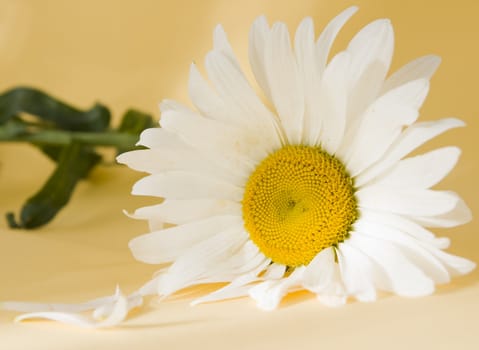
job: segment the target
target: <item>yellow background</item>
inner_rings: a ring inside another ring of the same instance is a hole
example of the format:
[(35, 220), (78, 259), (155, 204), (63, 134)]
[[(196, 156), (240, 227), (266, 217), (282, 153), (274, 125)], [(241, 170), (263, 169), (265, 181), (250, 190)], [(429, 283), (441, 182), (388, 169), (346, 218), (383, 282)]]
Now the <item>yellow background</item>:
[[(467, 122), (468, 128), (450, 131), (422, 149), (453, 144), (464, 149), (460, 164), (439, 187), (458, 191), (478, 215), (477, 179), (479, 48), (479, 0), (358, 0), (354, 2), (339, 0), (249, 0), (237, 1), (203, 0), (152, 1), (100, 0), (0, 0), (0, 91), (23, 84), (38, 87), (85, 109), (98, 100), (111, 107), (116, 116), (132, 105), (158, 116), (157, 103), (167, 97), (187, 102), (187, 73), (192, 59), (202, 65), (204, 55), (211, 46), (211, 33), (217, 23), (223, 24), (243, 64), (247, 65), (247, 41), (249, 26), (256, 16), (265, 13), (270, 21), (283, 20), (293, 29), (305, 15), (314, 17), (317, 32), (335, 15), (352, 4), (360, 5), (360, 10), (340, 34), (335, 50), (342, 48), (357, 30), (373, 19), (388, 16), (395, 27), (396, 41), (393, 71), (415, 57), (431, 53), (441, 55), (444, 61), (433, 80), (429, 97), (422, 110), (422, 120), (456, 116)], [(117, 329), (105, 331), (86, 331), (50, 322), (31, 322), (19, 325), (10, 323), (15, 313), (0, 311), (0, 350), (27, 349), (256, 349), (420, 349), (477, 349), (479, 345), (479, 269), (440, 288), (434, 296), (419, 299), (405, 299), (386, 295), (373, 305), (354, 302), (340, 309), (325, 308), (304, 292), (288, 298), (277, 312), (260, 312), (249, 298), (189, 308), (188, 301), (200, 291), (195, 289), (135, 314)], [(89, 181), (81, 184), (69, 205), (50, 226), (34, 232), (10, 231), (2, 217), (0, 221), (0, 300), (20, 300), (77, 302), (112, 293), (117, 282), (129, 293), (150, 278), (156, 267), (135, 262), (127, 248), (127, 240), (147, 231), (146, 223), (126, 218), (121, 211), (153, 203), (152, 198), (134, 198), (129, 194), (132, 184), (143, 175), (125, 168), (106, 166), (95, 170)], [(52, 170), (52, 165), (45, 157), (28, 145), (0, 144), (0, 214), (19, 209), (24, 200), (36, 191)], [(479, 262), (477, 220), (463, 227), (437, 232), (452, 237), (452, 252)]]

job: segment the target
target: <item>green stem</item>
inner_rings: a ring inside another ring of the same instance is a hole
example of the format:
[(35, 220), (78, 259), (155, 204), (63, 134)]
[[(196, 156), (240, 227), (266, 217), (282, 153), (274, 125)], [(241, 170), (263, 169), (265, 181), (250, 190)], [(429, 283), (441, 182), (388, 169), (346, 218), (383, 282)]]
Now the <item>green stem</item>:
[[(149, 115), (133, 109), (127, 110), (121, 119), (120, 125), (116, 128), (110, 127), (110, 110), (104, 106), (97, 104), (87, 111), (77, 109), (37, 89), (26, 87), (18, 87), (0, 94), (0, 142), (20, 142), (32, 144), (54, 161), (57, 167), (40, 190), (23, 205), (18, 223), (12, 213), (7, 214), (8, 225), (12, 228), (30, 229), (39, 227), (51, 221), (54, 217), (68, 202), (78, 182), (87, 176), (90, 172), (102, 159), (101, 155), (95, 151), (95, 146), (105, 146), (114, 147), (117, 154), (136, 149), (136, 143), (141, 132), (146, 129), (155, 126), (153, 118)], [(36, 119), (23, 118), (25, 113)]]
[(138, 139), (138, 135), (133, 135), (129, 133), (112, 131), (100, 132), (79, 132), (59, 130), (46, 130), (31, 134), (20, 134), (12, 133), (7, 129), (0, 127), (0, 142), (24, 142), (33, 143), (39, 145), (46, 145), (65, 146), (70, 144), (74, 141), (94, 146), (113, 146), (117, 148), (129, 149), (134, 147)]

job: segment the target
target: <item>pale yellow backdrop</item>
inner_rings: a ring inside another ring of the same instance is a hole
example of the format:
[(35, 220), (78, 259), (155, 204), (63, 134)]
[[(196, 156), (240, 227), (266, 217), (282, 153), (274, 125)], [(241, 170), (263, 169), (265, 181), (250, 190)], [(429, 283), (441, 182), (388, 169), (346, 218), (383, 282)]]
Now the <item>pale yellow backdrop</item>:
[[(217, 23), (223, 24), (239, 56), (246, 66), (248, 27), (257, 15), (266, 14), (269, 20), (284, 20), (293, 29), (304, 16), (313, 16), (318, 31), (338, 12), (354, 3), (361, 8), (341, 34), (335, 49), (343, 47), (355, 32), (369, 21), (382, 17), (391, 18), (396, 32), (396, 48), (393, 70), (416, 57), (430, 53), (441, 55), (444, 61), (433, 81), (429, 97), (422, 110), (422, 120), (456, 115), (467, 122), (468, 128), (449, 132), (427, 146), (456, 144), (464, 150), (459, 166), (439, 187), (457, 191), (465, 198), (475, 214), (479, 214), (479, 201), (477, 197), (479, 91), (479, 0), (359, 0), (354, 2), (342, 0), (254, 0), (232, 1), (208, 0), (147, 1), (103, 0), (0, 0), (0, 91), (22, 84), (36, 86), (85, 108), (98, 100), (112, 107), (116, 115), (133, 105), (158, 117), (157, 104), (163, 98), (174, 98), (186, 102), (186, 84), (189, 65), (192, 60), (202, 64), (204, 55), (211, 46), (211, 32)], [(0, 311), (0, 349), (245, 349), (479, 349), (479, 275), (477, 271), (442, 288), (433, 296), (421, 299), (403, 299), (387, 295), (374, 304), (351, 303), (340, 309), (327, 309), (305, 293), (288, 298), (279, 310), (271, 313), (259, 311), (249, 298), (189, 308), (190, 295), (182, 295), (133, 315), (119, 329), (104, 331), (86, 331), (49, 322), (10, 323), (15, 313)], [(0, 300), (13, 299), (44, 301), (79, 301), (112, 293), (117, 282), (127, 291), (133, 291), (151, 276), (156, 268), (133, 261), (127, 248), (128, 239), (147, 231), (145, 223), (126, 218), (121, 211), (152, 203), (152, 198), (133, 198), (129, 193), (131, 186), (141, 175), (122, 167), (101, 167), (78, 188), (71, 203), (51, 225), (34, 232), (10, 231), (0, 218)], [(52, 169), (52, 164), (30, 146), (0, 144), (0, 215), (10, 210), (18, 210), (24, 200), (36, 190)], [(451, 251), (479, 262), (478, 220), (465, 226), (438, 233), (450, 235), (453, 242)]]

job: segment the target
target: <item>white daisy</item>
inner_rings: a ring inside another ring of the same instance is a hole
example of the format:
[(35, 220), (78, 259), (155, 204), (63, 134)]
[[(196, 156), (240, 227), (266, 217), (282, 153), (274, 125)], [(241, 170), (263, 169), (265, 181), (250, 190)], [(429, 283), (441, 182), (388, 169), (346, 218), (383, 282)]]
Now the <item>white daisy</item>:
[[(162, 204), (138, 209), (133, 216), (150, 221), (152, 232), (132, 240), (130, 247), (136, 259), (150, 264), (172, 264), (156, 279), (158, 295), (167, 296), (185, 287), (210, 282), (227, 282), (225, 287), (199, 299), (193, 303), (250, 295), (262, 309), (274, 309), (287, 292), (299, 289), (309, 290), (326, 304), (343, 304), (350, 297), (363, 301), (375, 301), (377, 289), (405, 296), (431, 295), (436, 284), (448, 282), (453, 275), (464, 274), (475, 268), (473, 262), (443, 252), (450, 242), (445, 238), (438, 238), (424, 227), (452, 227), (467, 222), (472, 218), (469, 210), (456, 193), (429, 189), (445, 177), (454, 166), (460, 154), (458, 147), (445, 147), (415, 157), (403, 158), (419, 146), (444, 131), (464, 125), (456, 119), (417, 123), (418, 112), (428, 92), (429, 80), (439, 64), (439, 57), (428, 56), (417, 59), (386, 79), (394, 47), (393, 31), (389, 20), (374, 21), (361, 30), (345, 49), (328, 61), (329, 52), (336, 35), (357, 8), (349, 8), (332, 20), (316, 41), (312, 19), (307, 18), (299, 25), (292, 45), (286, 24), (276, 23), (270, 28), (263, 16), (255, 21), (250, 32), (249, 59), (254, 76), (265, 95), (266, 104), (245, 77), (221, 26), (214, 30), (214, 48), (206, 57), (207, 82), (193, 63), (190, 70), (189, 91), (195, 109), (168, 100), (161, 104), (161, 128), (145, 130), (138, 143), (150, 149), (122, 154), (117, 161), (151, 174), (135, 184), (132, 194), (164, 197)], [(175, 224), (163, 229), (161, 223)]]
[[(460, 152), (457, 147), (445, 147), (417, 156), (404, 158), (411, 152), (440, 133), (465, 124), (454, 118), (417, 123), (418, 112), (428, 92), (429, 81), (441, 60), (434, 55), (416, 59), (386, 79), (394, 46), (393, 30), (388, 20), (374, 21), (361, 30), (346, 48), (328, 61), (330, 49), (338, 32), (357, 9), (352, 6), (333, 19), (316, 41), (312, 21), (309, 17), (299, 25), (292, 46), (285, 23), (276, 23), (270, 28), (263, 16), (254, 21), (250, 34), (249, 59), (254, 76), (265, 97), (260, 97), (245, 76), (220, 25), (214, 30), (214, 49), (206, 56), (207, 81), (192, 64), (188, 88), (195, 110), (170, 100), (161, 103), (161, 127), (143, 131), (139, 144), (149, 148), (124, 154), (117, 159), (134, 169), (152, 174), (135, 183), (133, 194), (165, 198), (161, 204), (138, 209), (132, 216), (149, 221), (152, 232), (131, 240), (130, 247), (135, 258), (146, 263), (167, 266), (153, 280), (127, 298), (120, 293), (77, 306), (48, 305), (49, 313), (42, 304), (6, 303), (4, 308), (35, 312), (20, 318), (42, 317), (89, 327), (111, 326), (121, 321), (130, 309), (141, 304), (143, 295), (154, 294), (166, 297), (185, 287), (212, 282), (225, 282), (225, 287), (192, 302), (198, 303), (250, 295), (262, 309), (274, 309), (288, 292), (302, 288), (315, 294), (326, 305), (343, 305), (349, 297), (362, 301), (374, 301), (378, 289), (409, 297), (432, 294), (436, 284), (449, 282), (451, 276), (469, 273), (475, 266), (474, 262), (443, 252), (450, 240), (437, 237), (424, 227), (451, 227), (469, 222), (472, 214), (459, 196), (453, 192), (430, 189), (444, 178), (457, 162)], [(74, 313), (96, 307), (94, 317), (103, 321), (86, 320)]]

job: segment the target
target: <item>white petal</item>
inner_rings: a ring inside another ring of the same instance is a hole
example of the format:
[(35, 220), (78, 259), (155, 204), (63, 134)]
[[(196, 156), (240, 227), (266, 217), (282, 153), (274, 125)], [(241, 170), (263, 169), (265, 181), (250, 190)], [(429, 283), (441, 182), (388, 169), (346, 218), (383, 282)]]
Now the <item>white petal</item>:
[(146, 172), (152, 174), (160, 173), (165, 171), (180, 170), (189, 171), (193, 173), (199, 173), (214, 177), (219, 177), (225, 179), (231, 179), (231, 173), (211, 162), (201, 154), (191, 149), (177, 149), (169, 147), (164, 147), (160, 149), (155, 149), (137, 150), (124, 153), (117, 157), (118, 163), (126, 164), (134, 170)]
[(308, 290), (314, 293), (319, 293), (325, 290), (330, 284), (332, 280), (334, 275), (335, 255), (333, 248), (326, 248), (321, 251), (307, 266), (304, 272), (303, 277), (303, 286)]
[(390, 76), (385, 82), (382, 88), (382, 93), (386, 93), (388, 91), (406, 83), (414, 80), (421, 79), (425, 79), (429, 80), (433, 75), (437, 69), (441, 61), (440, 57), (433, 55), (428, 55), (419, 58), (412, 61), (407, 64)]
[[(244, 240), (244, 244), (238, 246), (237, 249), (231, 249), (225, 253), (224, 259), (219, 263), (210, 267), (207, 272), (201, 276), (197, 276), (194, 280), (190, 281), (190, 285), (210, 283), (226, 282), (230, 282), (234, 280), (239, 276), (250, 273), (257, 270), (259, 266), (263, 266), (258, 272), (264, 271), (263, 270), (272, 260), (264, 256), (253, 242), (247, 239), (248, 235), (242, 228), (236, 228), (238, 239)], [(187, 260), (189, 255), (189, 251), (186, 251), (183, 258)], [(195, 247), (191, 247), (192, 250), (199, 250)], [(161, 282), (162, 286), (165, 283)]]
[(433, 246), (426, 250), (424, 247), (425, 243), (421, 243), (400, 231), (393, 228), (373, 221), (367, 220), (367, 218), (360, 218), (354, 225), (355, 234), (362, 234), (376, 239), (388, 241), (397, 245), (397, 246), (408, 260), (423, 271), (429, 277), (436, 283), (446, 283), (450, 281), (450, 277), (448, 272), (442, 263), (431, 254), (430, 250), (439, 250)]
[[(202, 115), (208, 118), (219, 121), (228, 125), (232, 125), (242, 128), (261, 128), (273, 138), (273, 143), (276, 147), (278, 143), (279, 137), (276, 133), (276, 126), (274, 122), (275, 117), (262, 105), (262, 103), (251, 89), (248, 83), (240, 70), (229, 61), (225, 63), (221, 63), (221, 66), (228, 65), (220, 69), (234, 70), (233, 73), (236, 77), (231, 77), (221, 72), (216, 73), (210, 72), (215, 79), (219, 79), (216, 83), (217, 87), (221, 88), (222, 97), (218, 96), (217, 92), (210, 86), (197, 69), (195, 64), (191, 65), (188, 85), (190, 98)], [(238, 90), (240, 81), (244, 89)], [(219, 68), (215, 68), (209, 67), (215, 71)], [(241, 96), (237, 93), (241, 91)], [(227, 84), (226, 88), (222, 85)], [(218, 53), (213, 54), (218, 56)]]
[(406, 217), (390, 213), (365, 209), (361, 209), (361, 217), (390, 227), (400, 231), (419, 241), (424, 243), (428, 246), (433, 246), (442, 249), (448, 248), (450, 244), (450, 240), (445, 237), (437, 238), (434, 234), (415, 222), (406, 218)]
[(298, 72), (301, 76), (304, 88), (304, 105), (303, 132), (302, 137), (303, 143), (311, 144), (309, 135), (311, 131), (311, 127), (315, 125), (321, 116), (319, 108), (321, 104), (318, 99), (318, 95), (320, 90), (321, 78), (317, 63), (318, 59), (315, 47), (314, 26), (312, 19), (308, 17), (303, 20), (298, 27), (295, 37), (295, 51), (298, 68)]
[(261, 16), (254, 21), (249, 34), (249, 59), (251, 67), (257, 82), (264, 92), (269, 100), (272, 101), (265, 65), (265, 55), (264, 50), (268, 39), (270, 35), (270, 30), (265, 17)]
[(265, 259), (251, 271), (246, 274), (238, 276), (230, 283), (224, 287), (214, 292), (199, 298), (192, 301), (191, 305), (196, 305), (202, 303), (234, 298), (248, 295), (248, 291), (253, 286), (250, 284), (262, 280), (262, 278), (257, 275), (263, 271), (270, 262), (270, 259)]
[(236, 201), (240, 201), (243, 196), (243, 189), (239, 187), (226, 182), (222, 180), (214, 179), (206, 175), (195, 174), (182, 171), (172, 171), (159, 174), (150, 175), (139, 180), (133, 187), (132, 194), (137, 195), (154, 196), (172, 199), (223, 199)]
[(246, 296), (248, 295), (248, 292), (251, 287), (252, 286), (248, 284), (258, 281), (260, 279), (258, 277), (251, 274), (241, 276), (234, 280), (226, 286), (216, 291), (196, 299), (191, 302), (192, 307), (193, 306), (204, 303), (223, 300), (236, 298)]
[(365, 113), (361, 123), (354, 134), (352, 139), (348, 144), (348, 149), (342, 149), (343, 158), (352, 176), (356, 176), (380, 158), (394, 141), (401, 133), (404, 126), (412, 124), (418, 117), (418, 109), (422, 104), (427, 94), (429, 88), (429, 84), (427, 80), (417, 80), (401, 86), (393, 90), (382, 96), (371, 105)]
[(228, 260), (232, 258), (235, 252), (241, 251), (241, 247), (244, 245), (248, 238), (241, 227), (234, 226), (226, 229), (207, 239), (203, 240), (191, 247), (177, 258), (165, 274), (161, 276), (158, 289), (158, 293), (163, 296), (167, 296), (183, 288), (203, 282), (211, 277), (216, 281), (221, 281), (217, 277), (228, 272)]
[(319, 37), (316, 44), (318, 56), (318, 66), (320, 74), (324, 72), (330, 51), (331, 48), (337, 35), (344, 25), (359, 8), (355, 6), (353, 6), (348, 8), (342, 12), (332, 20), (328, 24), (322, 32)]
[(357, 33), (348, 46), (347, 50), (351, 55), (351, 68), (349, 72), (350, 86), (350, 96), (348, 106), (348, 120), (353, 122), (349, 128), (356, 129), (356, 124), (361, 114), (366, 108), (378, 95), (383, 83), (391, 62), (394, 44), (394, 33), (390, 21), (386, 19), (382, 19), (370, 23)]
[(84, 316), (76, 314), (63, 312), (40, 312), (23, 314), (15, 318), (15, 322), (20, 322), (35, 319), (46, 319), (84, 328), (106, 328), (115, 326), (122, 322), (125, 318), (128, 312), (125, 306), (125, 303), (119, 300), (114, 311), (110, 316), (104, 320), (99, 322), (94, 320), (91, 320)]
[(300, 267), (295, 269), (291, 274), (291, 275), (283, 279), (277, 280), (267, 280), (253, 287), (249, 290), (249, 294), (256, 302), (258, 307), (267, 311), (274, 310), (279, 304), (282, 298), (287, 294), (289, 289), (299, 284), (302, 278), (304, 267)]
[(286, 266), (281, 264), (273, 263), (266, 269), (265, 275), (264, 273), (263, 278), (267, 280), (270, 279), (278, 279), (283, 278), (284, 275), (286, 270)]
[(215, 50), (220, 51), (228, 57), (238, 68), (240, 67), (236, 57), (230, 44), (228, 40), (227, 35), (221, 25), (217, 25), (215, 28), (213, 36), (213, 40), (214, 48)]
[(225, 215), (232, 215), (241, 216), (241, 204), (237, 202), (218, 199), (175, 200), (167, 199), (160, 204), (137, 209), (132, 216), (138, 219), (154, 219), (173, 224), (182, 224), (198, 220), (205, 219), (212, 216)]
[(144, 130), (140, 135), (140, 139), (136, 144), (152, 149), (161, 149), (165, 147), (180, 149), (187, 148), (185, 143), (182, 142), (178, 136), (164, 129), (160, 128), (150, 128)]
[(455, 147), (444, 147), (421, 155), (404, 159), (400, 161), (388, 172), (374, 183), (377, 184), (392, 186), (414, 188), (429, 188), (435, 185), (443, 179), (454, 167), (461, 153), (459, 148)]
[[(170, 99), (165, 99), (160, 102), (159, 106), (160, 108), (160, 112), (164, 113), (167, 112), (174, 112), (181, 113), (192, 116), (197, 117), (201, 117), (200, 115), (196, 113), (188, 106), (184, 104), (174, 100)], [(161, 119), (160, 121), (160, 126), (161, 124)]]
[(148, 222), (149, 231), (154, 231), (163, 229), (165, 226), (165, 222), (161, 220), (153, 219), (149, 219)]
[(434, 255), (445, 265), (452, 276), (455, 276), (467, 274), (476, 268), (476, 263), (464, 258), (450, 254), (440, 250), (433, 250), (432, 253)]
[(215, 120), (204, 118), (190, 111), (188, 112), (172, 109), (171, 106), (162, 104), (162, 116), (160, 122), (163, 128), (178, 135), (184, 142), (210, 156), (215, 158), (224, 167), (231, 169), (240, 170), (248, 174), (254, 166), (253, 160), (258, 159), (262, 159), (268, 150), (263, 148), (264, 140), (259, 132), (252, 132), (242, 128), (234, 128), (228, 125)]
[(129, 242), (129, 247), (135, 259), (146, 263), (155, 264), (159, 264), (172, 261), (194, 245), (216, 234), (221, 231), (231, 227), (242, 228), (242, 222), (241, 217), (231, 216), (218, 216), (170, 228), (165, 229), (136, 237)]
[[(70, 311), (71, 307), (66, 307), (67, 311), (60, 311), (62, 309), (62, 305), (45, 305), (47, 310), (52, 308), (57, 311), (38, 311), (18, 316), (15, 320), (17, 322), (39, 318), (52, 320), (71, 325), (87, 328), (106, 328), (115, 326), (122, 322), (126, 317), (131, 308), (138, 306), (137, 300), (134, 300), (133, 304), (129, 302), (128, 298), (123, 295), (118, 288), (116, 295), (112, 297), (108, 297), (108, 301), (113, 302), (107, 313), (103, 313), (106, 318), (100, 319), (91, 319), (76, 313), (80, 311)], [(97, 312), (95, 316), (100, 316), (101, 312)]]
[[(227, 105), (231, 107), (227, 112), (243, 123), (247, 125), (251, 134), (257, 133), (258, 129), (261, 129), (261, 138), (257, 138), (255, 142), (260, 144), (255, 148), (265, 149), (265, 152), (278, 148), (281, 144), (279, 136), (276, 131), (275, 116), (267, 109), (249, 84), (244, 75), (226, 56), (221, 53), (216, 51), (211, 51), (206, 58), (206, 66), (210, 80), (212, 81), (219, 95)], [(258, 155), (264, 157), (265, 153)]]
[(415, 149), (429, 140), (446, 131), (453, 128), (461, 127), (465, 125), (462, 121), (452, 118), (448, 118), (436, 121), (416, 123), (408, 127), (391, 147), (381, 160), (367, 170), (360, 174), (355, 179), (355, 183), (358, 187), (362, 186), (370, 181), (380, 174), (387, 170), (405, 156)]
[(427, 227), (453, 227), (464, 224), (472, 220), (472, 215), (471, 211), (463, 200), (459, 198), (454, 208), (450, 211), (448, 213), (431, 217), (414, 216), (410, 217), (415, 221)]
[(347, 75), (350, 63), (350, 56), (348, 52), (344, 51), (335, 56), (326, 69), (322, 80), (318, 98), (318, 112), (314, 119), (310, 121), (309, 138), (311, 144), (320, 144), (329, 154), (335, 154), (343, 140), (346, 123), (347, 92), (347, 86), (348, 82)]
[(345, 304), (347, 297), (344, 287), (339, 269), (339, 265), (335, 262), (336, 253), (335, 252), (335, 248), (325, 248), (306, 266), (302, 279), (302, 286), (306, 289), (316, 294), (319, 301), (325, 305), (331, 307), (336, 307)]
[(431, 294), (434, 290), (434, 282), (429, 278), (419, 269), (407, 260), (399, 250), (393, 244), (383, 241), (366, 237), (363, 235), (352, 233), (347, 243), (352, 245), (371, 258), (384, 273), (385, 278), (377, 282), (381, 289), (389, 290), (401, 296), (412, 297), (422, 296)]
[(332, 293), (324, 293), (317, 296), (318, 300), (324, 305), (330, 307), (339, 307), (345, 305), (347, 300), (347, 296), (345, 294), (343, 286), (342, 288), (338, 290), (338, 293), (330, 292)]
[(271, 97), (284, 129), (290, 143), (297, 144), (301, 143), (303, 116), (304, 112), (304, 99), (303, 84), (298, 73), (298, 69), (296, 61), (291, 45), (288, 30), (284, 23), (276, 23), (273, 27), (269, 38), (266, 42), (265, 53), (265, 66)]
[[(209, 283), (228, 282), (233, 281), (239, 276), (257, 271), (261, 272), (272, 260), (266, 257), (265, 257), (251, 241), (247, 239), (248, 235), (241, 231), (237, 238), (240, 239), (240, 243), (234, 249), (229, 249), (225, 254), (223, 260), (215, 265), (212, 265), (208, 270), (208, 272), (190, 282), (190, 285)], [(188, 258), (187, 252), (184, 258)], [(264, 266), (259, 270), (261, 266)]]
[[(252, 270), (257, 269), (258, 266), (263, 264), (265, 260), (269, 260), (259, 251), (259, 249), (251, 240), (247, 240), (240, 248), (235, 251), (230, 251), (228, 254), (228, 258), (220, 264), (217, 268), (220, 272), (216, 273), (221, 276), (221, 281), (230, 281), (237, 276), (250, 272)], [(241, 233), (237, 234), (242, 237), (249, 237), (248, 233), (245, 232), (243, 228), (241, 228)]]
[(6, 301), (0, 303), (0, 309), (12, 311), (33, 313), (42, 312), (61, 312), (74, 313), (88, 311), (100, 306), (104, 303), (110, 301), (112, 297), (109, 297), (98, 299), (84, 303), (75, 304), (47, 303), (24, 302), (20, 301)]
[(164, 268), (156, 272), (153, 278), (147, 282), (134, 293), (136, 293), (143, 296), (156, 295), (157, 293), (158, 285), (160, 277), (160, 274), (164, 272)]
[(216, 120), (228, 123), (237, 124), (241, 124), (242, 121), (235, 118), (232, 114), (228, 112), (227, 108), (224, 103), (213, 89), (209, 85), (198, 70), (194, 62), (190, 67), (190, 71), (188, 83), (188, 87), (190, 99), (203, 116)]
[[(124, 297), (117, 286), (117, 291), (115, 295), (115, 299), (108, 303), (106, 303), (96, 308), (93, 313), (93, 318), (97, 320), (103, 320), (107, 318), (111, 318), (113, 314), (118, 313), (118, 299)], [(127, 310), (127, 314), (131, 309), (142, 306), (143, 302), (143, 296), (146, 294), (142, 294), (135, 292), (126, 297), (127, 307), (126, 305)], [(121, 320), (117, 322), (121, 324)]]
[(360, 30), (353, 38), (349, 44), (347, 50), (351, 52), (353, 68), (351, 79), (353, 82), (358, 81), (367, 70), (369, 65), (375, 62), (381, 63), (384, 67), (387, 73), (392, 57), (394, 42), (394, 35), (392, 25), (388, 19), (380, 19), (372, 22)]
[(446, 213), (454, 209), (460, 199), (455, 193), (448, 191), (436, 191), (424, 189), (403, 189), (377, 185), (361, 188), (356, 194), (361, 208), (365, 208), (400, 214), (416, 216), (434, 216)]
[(372, 263), (368, 257), (353, 247), (345, 243), (341, 243), (337, 249), (338, 255), (338, 262), (345, 288), (348, 295), (355, 296), (357, 300), (365, 302), (376, 301), (376, 289), (373, 282), (374, 278), (374, 275)]
[[(267, 260), (271, 262), (271, 259), (265, 257), (263, 253), (261, 253), (257, 245), (252, 242), (251, 240), (247, 240), (244, 245), (238, 253), (231, 257), (228, 261), (228, 268), (232, 274), (238, 275), (247, 273), (252, 270), (256, 271), (260, 265), (263, 266), (264, 262)], [(244, 232), (246, 236), (249, 236), (248, 233)], [(263, 271), (264, 267), (260, 270)]]
[(338, 265), (335, 261), (332, 265), (332, 272), (331, 277), (328, 283), (323, 290), (321, 290), (317, 296), (318, 300), (323, 304), (329, 307), (337, 307), (341, 306), (345, 304), (347, 300), (347, 295), (341, 275), (339, 264)]

